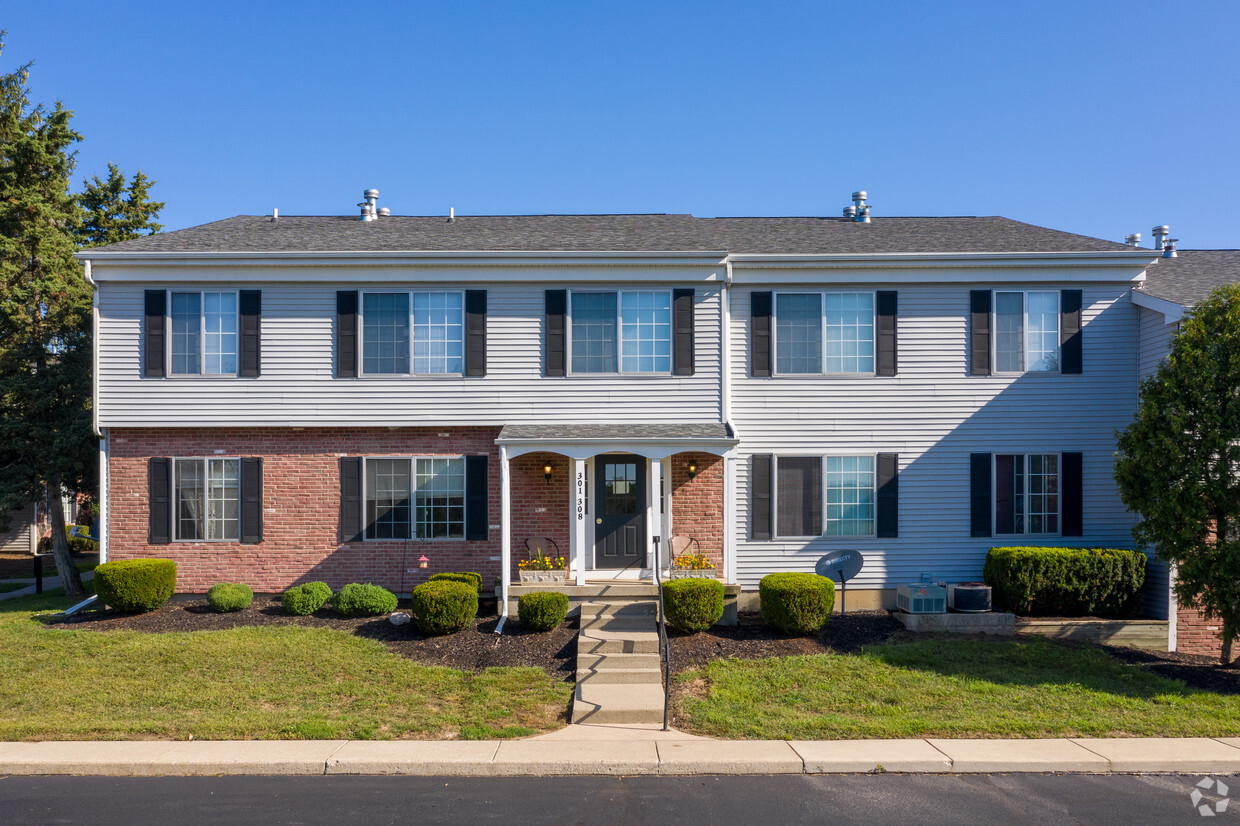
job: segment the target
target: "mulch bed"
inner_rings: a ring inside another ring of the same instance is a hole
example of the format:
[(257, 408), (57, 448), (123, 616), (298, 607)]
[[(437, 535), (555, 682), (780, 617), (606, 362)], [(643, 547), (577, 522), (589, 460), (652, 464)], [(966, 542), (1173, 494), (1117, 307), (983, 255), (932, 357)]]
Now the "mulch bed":
[(506, 624), (502, 637), (493, 633), (499, 619), (495, 616), (481, 616), (457, 634), (435, 637), (423, 635), (413, 623), (394, 627), (386, 617), (345, 618), (327, 609), (308, 616), (291, 616), (284, 611), (278, 596), (256, 595), (253, 604), (240, 612), (222, 614), (214, 612), (204, 599), (174, 600), (155, 611), (143, 614), (121, 614), (109, 609), (85, 612), (53, 620), (49, 624), (97, 631), (130, 630), (155, 633), (222, 630), (246, 626), (290, 626), (334, 628), (381, 642), (396, 654), (424, 665), (443, 666), (474, 672), (496, 666), (530, 666), (544, 669), (552, 676), (569, 682), (576, 675), (577, 621), (573, 618), (547, 633), (524, 632), (513, 619)]

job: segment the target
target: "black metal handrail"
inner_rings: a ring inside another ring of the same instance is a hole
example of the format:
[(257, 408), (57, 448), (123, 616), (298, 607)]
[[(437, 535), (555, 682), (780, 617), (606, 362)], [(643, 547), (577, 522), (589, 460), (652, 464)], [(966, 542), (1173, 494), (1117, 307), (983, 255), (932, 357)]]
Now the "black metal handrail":
[(664, 662), (664, 698), (663, 731), (669, 731), (670, 674), (670, 644), (667, 636), (661, 576), (661, 564), (659, 548), (660, 536), (653, 537), (655, 545), (654, 562), (655, 582), (658, 594), (658, 626), (661, 650)]

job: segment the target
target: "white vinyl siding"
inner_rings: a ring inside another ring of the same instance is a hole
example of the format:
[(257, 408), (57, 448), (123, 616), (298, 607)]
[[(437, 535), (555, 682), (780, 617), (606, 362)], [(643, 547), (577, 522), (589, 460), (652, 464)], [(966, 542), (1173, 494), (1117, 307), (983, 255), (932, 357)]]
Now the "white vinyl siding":
[[(1134, 547), (1130, 530), (1136, 518), (1123, 507), (1113, 477), (1114, 432), (1130, 423), (1137, 398), (1136, 314), (1125, 285), (1075, 281), (1046, 284), (1046, 290), (1082, 289), (1083, 358), (1091, 381), (1056, 373), (971, 376), (968, 364), (970, 290), (994, 288), (984, 277), (973, 283), (887, 283), (866, 272), (867, 287), (899, 290), (899, 376), (785, 376), (778, 382), (750, 377), (746, 352), (750, 339), (751, 293), (757, 290), (781, 290), (777, 283), (731, 288), (731, 421), (742, 440), (738, 448), (736, 512), (737, 578), (745, 589), (756, 588), (759, 578), (773, 571), (813, 571), (816, 559), (833, 550), (854, 549), (865, 555), (865, 566), (848, 588), (893, 588), (899, 583), (920, 581), (922, 573), (951, 582), (979, 580), (987, 551), (1014, 538), (970, 537), (970, 453), (1040, 454), (1082, 452), (1084, 536), (1054, 539), (1055, 544), (1106, 547)], [(892, 538), (832, 536), (751, 540), (752, 454), (799, 455), (872, 455), (889, 452), (899, 455), (899, 536)], [(805, 292), (797, 283), (786, 291)]]
[[(565, 287), (588, 291), (584, 283), (492, 284), (478, 285), (488, 290), (487, 376), (468, 379), (453, 373), (412, 380), (403, 375), (371, 375), (364, 382), (334, 379), (336, 284), (273, 284), (253, 281), (254, 272), (240, 271), (229, 277), (262, 290), (262, 376), (254, 381), (226, 383), (201, 377), (179, 377), (174, 383), (142, 380), (140, 365), (144, 284), (101, 282), (99, 294), (99, 413), (101, 426), (408, 426), (650, 422), (653, 410), (665, 422), (719, 422), (721, 415), (721, 284), (696, 281), (695, 312), (696, 365), (693, 376), (637, 374), (578, 374), (571, 383), (543, 378), (545, 289)], [(341, 278), (351, 286), (376, 292), (396, 292), (349, 275)]]

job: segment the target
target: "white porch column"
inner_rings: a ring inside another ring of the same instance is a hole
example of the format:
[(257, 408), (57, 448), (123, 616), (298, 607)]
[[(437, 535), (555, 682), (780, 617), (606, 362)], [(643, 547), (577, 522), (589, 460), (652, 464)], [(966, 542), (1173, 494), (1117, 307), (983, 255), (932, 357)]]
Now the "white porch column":
[(737, 580), (737, 567), (736, 550), (737, 528), (736, 512), (737, 506), (736, 475), (736, 455), (730, 454), (725, 456), (724, 463), (724, 534), (723, 549), (725, 580), (728, 584), (735, 584)]
[[(657, 556), (652, 567), (656, 566), (663, 567), (663, 562), (667, 557), (667, 537), (665, 531), (665, 516), (663, 509), (664, 471), (665, 459), (651, 459), (651, 472), (650, 489), (652, 493), (652, 538), (658, 538), (658, 542), (653, 544), (657, 552)], [(652, 572), (652, 582), (657, 582), (659, 578)]]
[(510, 502), (511, 498), (509, 457), (506, 446), (500, 445), (501, 486), (501, 585), (500, 617), (508, 617), (509, 592), (511, 581), (511, 525)]
[(584, 586), (586, 582), (586, 495), (585, 460), (576, 456), (573, 460), (573, 484), (574, 496), (570, 554), (575, 564), (575, 580), (577, 585)]

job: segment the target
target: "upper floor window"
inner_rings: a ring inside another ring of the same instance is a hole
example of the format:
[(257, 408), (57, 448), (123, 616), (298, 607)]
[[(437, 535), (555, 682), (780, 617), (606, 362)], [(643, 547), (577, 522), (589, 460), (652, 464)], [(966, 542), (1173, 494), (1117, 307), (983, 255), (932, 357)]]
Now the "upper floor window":
[(672, 295), (665, 291), (624, 291), (620, 292), (572, 292), (569, 312), (571, 319), (571, 370), (575, 373), (670, 373), (672, 369)]
[(365, 458), (365, 477), (366, 539), (463, 538), (465, 534), (465, 460), (461, 458)]
[(175, 511), (175, 539), (183, 541), (208, 540), (238, 540), (240, 532), (240, 459), (174, 459)]
[(775, 297), (775, 365), (777, 374), (874, 374), (875, 297), (873, 292), (810, 293), (778, 293)]
[(463, 294), (459, 292), (403, 292), (391, 293), (365, 292), (362, 299), (362, 365), (364, 374), (460, 374), (464, 373), (464, 317)]
[(1055, 372), (1060, 368), (1059, 291), (995, 291), (994, 345), (995, 373)]
[(1058, 454), (996, 454), (995, 458), (995, 531), (1000, 534), (1055, 534), (1060, 532), (1060, 471)]
[(238, 305), (236, 292), (172, 292), (171, 297), (171, 374), (176, 375), (235, 375), (238, 371)]

